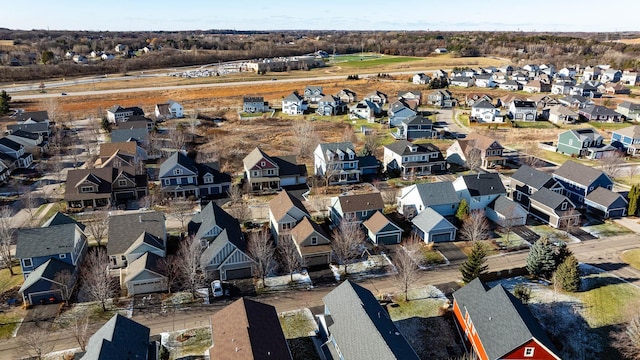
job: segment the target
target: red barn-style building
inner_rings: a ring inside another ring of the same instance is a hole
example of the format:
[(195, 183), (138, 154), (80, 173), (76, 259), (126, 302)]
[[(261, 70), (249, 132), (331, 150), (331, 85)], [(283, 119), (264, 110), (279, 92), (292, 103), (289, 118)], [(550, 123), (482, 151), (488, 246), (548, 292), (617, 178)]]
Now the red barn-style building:
[(527, 360), (561, 360), (555, 347), (537, 321), (526, 306), (500, 285), (494, 287), (490, 289), (477, 278), (453, 294), (454, 298), (453, 310), (457, 321), (468, 345), (470, 345), (480, 360), (516, 359)]

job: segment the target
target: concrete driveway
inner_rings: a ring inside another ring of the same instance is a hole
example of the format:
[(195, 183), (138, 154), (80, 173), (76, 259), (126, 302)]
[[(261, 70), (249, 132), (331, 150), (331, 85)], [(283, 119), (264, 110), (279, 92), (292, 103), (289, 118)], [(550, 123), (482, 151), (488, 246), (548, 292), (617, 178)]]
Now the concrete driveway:
[(467, 257), (454, 242), (444, 242), (440, 243), (435, 243), (434, 248), (441, 252), (444, 257), (451, 263), (461, 263), (467, 259)]
[(60, 304), (47, 304), (45, 305), (36, 305), (29, 309), (17, 333), (18, 336), (34, 331), (36, 329), (43, 329), (47, 330), (50, 329), (56, 317), (57, 317)]

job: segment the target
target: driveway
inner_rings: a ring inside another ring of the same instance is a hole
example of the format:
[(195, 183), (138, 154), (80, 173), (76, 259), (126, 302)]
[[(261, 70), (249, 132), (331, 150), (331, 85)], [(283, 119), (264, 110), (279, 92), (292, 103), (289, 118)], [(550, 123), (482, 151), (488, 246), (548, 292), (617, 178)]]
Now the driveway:
[(595, 236), (588, 232), (580, 228), (574, 228), (569, 231), (571, 235), (575, 237), (581, 241), (593, 240), (598, 238), (599, 237)]
[(451, 263), (459, 263), (465, 261), (468, 257), (456, 245), (454, 242), (444, 242), (440, 243), (436, 243), (434, 248), (441, 252), (444, 257)]
[(517, 226), (512, 228), (512, 232), (516, 234), (526, 241), (532, 244), (540, 238), (540, 236), (527, 227), (525, 226)]
[(35, 330), (36, 329), (43, 329), (47, 330), (50, 329), (58, 313), (61, 304), (48, 304), (46, 305), (36, 305), (29, 309), (16, 335), (19, 336), (26, 334)]

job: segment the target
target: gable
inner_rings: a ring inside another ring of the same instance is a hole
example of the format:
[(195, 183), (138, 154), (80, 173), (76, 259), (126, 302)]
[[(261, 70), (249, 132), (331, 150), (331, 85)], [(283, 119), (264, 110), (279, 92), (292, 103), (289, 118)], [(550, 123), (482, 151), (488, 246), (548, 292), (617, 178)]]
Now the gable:
[[(196, 173), (183, 166), (179, 164), (176, 164), (163, 174), (161, 176), (165, 177), (168, 176), (173, 176), (192, 175), (197, 175)], [(175, 173), (176, 169), (182, 170), (180, 175), (175, 175)]]
[(125, 250), (124, 254), (143, 254), (146, 252), (164, 252), (163, 250), (150, 245), (150, 244), (146, 243), (142, 243), (136, 246), (133, 246)]
[(154, 280), (160, 278), (165, 278), (165, 276), (147, 269), (145, 269), (135, 276), (126, 280), (126, 282), (136, 281), (149, 280)]

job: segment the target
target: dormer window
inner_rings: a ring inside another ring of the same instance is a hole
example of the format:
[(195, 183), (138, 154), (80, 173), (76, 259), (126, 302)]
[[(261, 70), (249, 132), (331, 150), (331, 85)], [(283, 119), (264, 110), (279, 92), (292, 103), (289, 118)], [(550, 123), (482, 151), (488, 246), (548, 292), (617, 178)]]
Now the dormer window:
[(213, 183), (213, 176), (209, 175), (207, 175), (203, 177), (203, 181), (206, 185), (207, 184)]
[(80, 193), (89, 193), (94, 191), (94, 188), (91, 186), (82, 186), (80, 189)]
[(119, 180), (118, 181), (118, 185), (122, 187), (127, 185), (127, 181), (123, 179)]
[(317, 242), (317, 237), (313, 236), (315, 237), (311, 237), (311, 242), (310, 240), (311, 245), (317, 245), (318, 241)]
[(260, 166), (262, 167), (266, 166), (266, 162), (265, 161), (261, 161)]
[(182, 175), (182, 169), (177, 168), (179, 169), (174, 169), (173, 174), (176, 175)]

